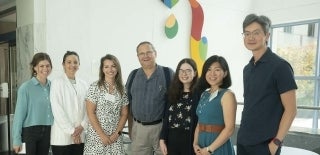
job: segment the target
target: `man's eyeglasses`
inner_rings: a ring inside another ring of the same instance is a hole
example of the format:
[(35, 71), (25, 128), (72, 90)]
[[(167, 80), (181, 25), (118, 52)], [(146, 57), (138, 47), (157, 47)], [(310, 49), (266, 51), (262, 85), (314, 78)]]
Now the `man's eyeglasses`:
[(192, 72), (192, 70), (190, 69), (182, 70), (184, 69), (179, 69), (179, 74), (186, 74), (190, 75)]
[(247, 31), (243, 33), (242, 34), (244, 38), (248, 38), (252, 37), (255, 38), (259, 36), (263, 33), (261, 30), (256, 30), (252, 32)]
[(151, 56), (152, 55), (154, 51), (149, 51), (145, 52), (142, 52), (137, 54), (138, 56), (138, 57)]

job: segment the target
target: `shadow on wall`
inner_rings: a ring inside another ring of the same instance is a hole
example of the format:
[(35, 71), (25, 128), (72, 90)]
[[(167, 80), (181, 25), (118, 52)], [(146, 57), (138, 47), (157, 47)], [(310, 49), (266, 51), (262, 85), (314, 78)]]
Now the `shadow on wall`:
[[(316, 153), (320, 154), (320, 135), (316, 134), (312, 134), (300, 132), (289, 132), (284, 141), (284, 144), (282, 145), (292, 147), (299, 148), (312, 151)], [(233, 134), (231, 138), (232, 144), (236, 145), (237, 136), (238, 128), (239, 130), (239, 125), (236, 125), (235, 133)]]

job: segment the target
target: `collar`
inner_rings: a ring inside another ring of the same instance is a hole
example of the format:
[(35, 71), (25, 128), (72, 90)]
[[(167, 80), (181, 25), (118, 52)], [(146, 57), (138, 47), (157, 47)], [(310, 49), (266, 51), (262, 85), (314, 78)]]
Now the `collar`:
[[(40, 83), (36, 77), (32, 77), (31, 80), (34, 85), (40, 85)], [(50, 83), (51, 84), (49, 80), (47, 78), (47, 81), (45, 85), (45, 87), (50, 87)]]
[[(266, 51), (262, 56), (256, 63), (256, 64), (266, 62), (270, 60), (271, 58), (271, 56), (273, 53), (269, 47), (268, 47)], [(254, 64), (254, 58), (252, 57), (249, 62), (252, 64)]]
[[(63, 76), (66, 81), (70, 81), (70, 80), (66, 74), (65, 72), (63, 75)], [(75, 79), (73, 80), (77, 81), (77, 76), (75, 74)]]
[(214, 92), (210, 93), (210, 88), (206, 89), (206, 91), (210, 94), (209, 101), (210, 101), (215, 98), (218, 94), (220, 89), (215, 90)]

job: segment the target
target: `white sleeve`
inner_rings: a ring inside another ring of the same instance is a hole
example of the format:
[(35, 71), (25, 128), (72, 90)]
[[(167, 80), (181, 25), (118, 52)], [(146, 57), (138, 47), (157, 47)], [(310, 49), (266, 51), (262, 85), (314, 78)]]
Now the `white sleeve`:
[(64, 106), (66, 101), (63, 100), (63, 95), (64, 91), (69, 91), (67, 90), (63, 90), (66, 89), (62, 86), (65, 85), (62, 81), (55, 80), (51, 82), (50, 97), (51, 105), (54, 118), (54, 124), (57, 124), (63, 131), (64, 132), (71, 135), (74, 131), (75, 129), (72, 124), (70, 120), (68, 120), (68, 117), (65, 110), (63, 109), (67, 109)]
[(86, 100), (87, 92), (89, 88), (88, 84), (86, 82), (82, 81), (83, 85), (83, 90), (84, 88), (83, 92), (84, 90), (83, 96), (84, 94), (83, 99), (84, 97), (83, 102), (84, 103), (82, 103), (84, 107), (84, 116), (82, 122), (81, 120), (81, 125), (84, 129), (85, 131), (87, 128), (89, 119), (88, 121), (88, 119), (86, 107)]

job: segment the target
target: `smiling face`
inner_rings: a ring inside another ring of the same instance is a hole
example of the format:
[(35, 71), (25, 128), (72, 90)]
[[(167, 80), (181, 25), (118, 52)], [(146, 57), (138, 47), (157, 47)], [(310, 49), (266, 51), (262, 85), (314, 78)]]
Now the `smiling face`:
[(79, 64), (80, 65), (78, 56), (74, 55), (68, 55), (65, 59), (65, 61), (63, 63), (63, 67), (65, 72), (68, 77), (68, 78), (73, 79), (74, 79), (75, 75), (79, 68)]
[(137, 49), (137, 55), (140, 63), (143, 68), (151, 68), (155, 66), (156, 51), (153, 49), (151, 45), (147, 44), (144, 44), (140, 45)]
[(186, 85), (191, 85), (191, 83), (193, 79), (196, 75), (194, 70), (191, 65), (187, 63), (183, 63), (180, 68), (179, 71), (179, 75), (178, 73), (179, 79), (181, 82), (182, 83), (185, 85), (188, 84)]
[(40, 60), (42, 61), (38, 61), (40, 62), (35, 66), (33, 68), (36, 74), (36, 77), (39, 79), (43, 79), (43, 80), (47, 78), (51, 72), (52, 69), (51, 66), (50, 62), (47, 60)]
[(105, 76), (105, 80), (111, 83), (112, 81), (113, 83), (117, 74), (117, 70), (116, 66), (112, 60), (107, 59), (103, 61), (103, 68), (102, 70)]
[(262, 27), (259, 23), (255, 22), (252, 23), (246, 27), (245, 28), (243, 33), (244, 35), (244, 44), (247, 49), (252, 51), (255, 52), (257, 51), (264, 52), (267, 47), (267, 46), (266, 42), (268, 41), (270, 34), (270, 33), (265, 34)]
[(205, 76), (206, 80), (211, 87), (212, 88), (219, 88), (219, 87), (223, 82), (224, 76), (225, 78), (227, 74), (228, 73), (224, 71), (221, 66), (220, 63), (216, 62), (212, 63), (211, 65), (208, 69)]

